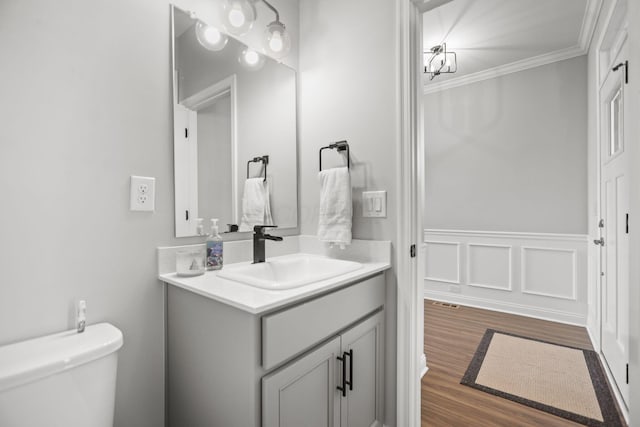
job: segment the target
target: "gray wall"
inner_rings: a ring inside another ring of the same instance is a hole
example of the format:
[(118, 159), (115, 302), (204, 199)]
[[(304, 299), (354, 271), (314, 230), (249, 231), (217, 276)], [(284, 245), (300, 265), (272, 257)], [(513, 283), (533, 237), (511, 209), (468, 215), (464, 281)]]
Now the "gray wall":
[[(350, 143), (352, 167), (351, 174), (354, 204), (353, 223), (353, 237), (361, 239), (378, 239), (396, 241), (396, 102), (396, 65), (395, 2), (386, 0), (369, 0), (364, 11), (362, 0), (300, 0), (300, 107), (300, 128), (299, 159), (301, 226), (301, 234), (317, 234), (319, 189), (317, 176), (318, 170), (318, 149), (334, 141), (346, 139)], [(395, 269), (387, 273), (386, 374), (386, 411), (385, 424), (395, 426), (396, 294)], [(362, 218), (361, 192), (366, 190), (386, 190), (388, 194), (388, 217), (381, 219)], [(326, 153), (328, 167), (330, 155), (336, 153)]]
[(424, 215), (424, 228), (495, 231), (562, 233), (587, 233), (587, 58), (582, 56), (480, 82), (430, 94), (424, 96), (426, 172), (426, 209)]
[[(84, 298), (88, 304), (88, 323), (108, 321), (123, 330), (125, 344), (120, 354), (115, 417), (115, 426), (158, 427), (164, 424), (164, 313), (163, 287), (157, 279), (156, 246), (195, 243), (200, 239), (174, 239), (172, 114), (171, 107), (170, 16), (169, 2), (153, 0), (92, 0), (33, 1), (3, 0), (0, 4), (0, 51), (3, 55), (0, 83), (0, 113), (3, 118), (0, 130), (0, 267), (3, 277), (0, 287), (0, 345), (71, 328), (74, 300)], [(156, 212), (150, 213), (129, 212), (129, 175), (156, 176)], [(297, 0), (273, 0), (297, 41)], [(201, 0), (179, 0), (174, 3), (185, 9), (209, 8), (212, 2)], [(260, 5), (261, 20), (273, 19)]]

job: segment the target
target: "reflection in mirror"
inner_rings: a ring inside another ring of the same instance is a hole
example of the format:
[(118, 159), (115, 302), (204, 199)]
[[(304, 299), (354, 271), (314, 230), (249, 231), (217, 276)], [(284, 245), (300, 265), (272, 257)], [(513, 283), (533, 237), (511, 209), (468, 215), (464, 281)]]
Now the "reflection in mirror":
[[(240, 231), (250, 230), (254, 224), (269, 221), (284, 229), (297, 227), (296, 91), (295, 70), (253, 51), (234, 38), (205, 27), (187, 13), (173, 6), (174, 122), (174, 151), (176, 238), (196, 235), (196, 219), (220, 218), (221, 230), (230, 230), (229, 224), (242, 227)], [(251, 160), (268, 156), (268, 162)]]

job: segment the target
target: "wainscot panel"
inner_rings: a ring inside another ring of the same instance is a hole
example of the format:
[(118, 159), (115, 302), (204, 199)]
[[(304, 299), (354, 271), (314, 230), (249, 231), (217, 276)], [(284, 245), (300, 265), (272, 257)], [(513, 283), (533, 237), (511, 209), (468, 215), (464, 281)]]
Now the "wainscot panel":
[(567, 234), (523, 233), (425, 229), (424, 233), (425, 263), (424, 294), (425, 298), (478, 307), (584, 326), (587, 318), (587, 235)]

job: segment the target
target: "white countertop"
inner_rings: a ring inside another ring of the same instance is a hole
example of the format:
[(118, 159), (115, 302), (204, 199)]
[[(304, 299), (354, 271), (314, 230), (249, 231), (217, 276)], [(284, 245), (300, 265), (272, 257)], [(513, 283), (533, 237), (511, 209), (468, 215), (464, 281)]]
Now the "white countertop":
[[(390, 268), (390, 263), (386, 261), (366, 262), (361, 261), (362, 267), (357, 270), (338, 276), (296, 288), (284, 290), (272, 290), (257, 288), (237, 282), (218, 277), (217, 271), (208, 271), (203, 275), (192, 277), (181, 277), (174, 273), (159, 274), (159, 279), (164, 282), (226, 304), (253, 314), (259, 314), (330, 290), (384, 271)], [(233, 265), (248, 264), (250, 262), (244, 262)]]

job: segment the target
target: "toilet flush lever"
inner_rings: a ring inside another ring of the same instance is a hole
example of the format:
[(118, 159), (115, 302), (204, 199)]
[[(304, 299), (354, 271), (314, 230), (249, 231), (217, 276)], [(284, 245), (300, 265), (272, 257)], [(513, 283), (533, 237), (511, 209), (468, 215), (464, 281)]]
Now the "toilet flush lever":
[(77, 305), (77, 332), (79, 333), (83, 333), (85, 329), (86, 323), (86, 303), (84, 300), (80, 300)]

